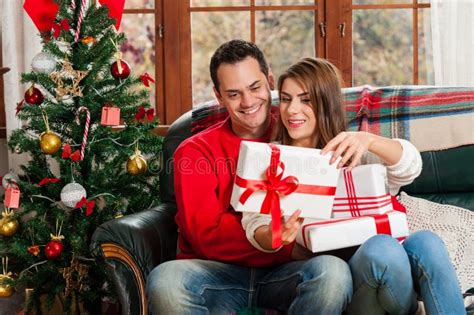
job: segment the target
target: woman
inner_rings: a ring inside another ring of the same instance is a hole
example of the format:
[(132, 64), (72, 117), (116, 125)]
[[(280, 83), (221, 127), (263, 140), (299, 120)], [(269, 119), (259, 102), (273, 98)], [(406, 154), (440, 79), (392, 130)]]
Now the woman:
[[(394, 194), (398, 193), (399, 188), (412, 182), (421, 172), (421, 158), (419, 152), (410, 142), (400, 139), (390, 139), (365, 132), (345, 132), (346, 126), (340, 75), (336, 67), (326, 60), (315, 58), (304, 58), (289, 68), (279, 79), (278, 86), (280, 98), (280, 116), (274, 139), (282, 144), (322, 149), (321, 155), (333, 151), (333, 155), (330, 162), (334, 163), (339, 157), (338, 168), (345, 166), (351, 168), (376, 157), (386, 165), (390, 192)], [(353, 277), (353, 298), (347, 309), (348, 314), (414, 314), (418, 309), (417, 294), (423, 301), (428, 314), (465, 314), (462, 296), (453, 267), (444, 244), (438, 236), (428, 231), (420, 231), (409, 236), (403, 244), (387, 235), (376, 235), (362, 244), (348, 261)], [(242, 222), (250, 242), (256, 247), (265, 251), (271, 251), (271, 232), (269, 217), (245, 213)], [(299, 212), (295, 212), (283, 225), (282, 238), (285, 243), (293, 243), (300, 226)], [(309, 256), (308, 252), (301, 255), (303, 249), (298, 249), (301, 258)]]

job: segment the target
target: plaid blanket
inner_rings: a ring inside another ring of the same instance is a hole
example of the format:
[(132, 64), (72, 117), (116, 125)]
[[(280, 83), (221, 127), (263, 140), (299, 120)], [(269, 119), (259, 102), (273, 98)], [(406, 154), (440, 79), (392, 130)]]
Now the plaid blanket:
[[(421, 86), (392, 86), (382, 87), (360, 86), (356, 87), (343, 89), (345, 100), (349, 130), (361, 130), (391, 138), (402, 138), (410, 141), (421, 151), (441, 150), (474, 143), (474, 88)], [(216, 101), (212, 101), (195, 108), (192, 113), (192, 132), (198, 132), (226, 118), (228, 114), (225, 108), (218, 105)], [(271, 100), (274, 105), (278, 105), (278, 95), (273, 91)]]

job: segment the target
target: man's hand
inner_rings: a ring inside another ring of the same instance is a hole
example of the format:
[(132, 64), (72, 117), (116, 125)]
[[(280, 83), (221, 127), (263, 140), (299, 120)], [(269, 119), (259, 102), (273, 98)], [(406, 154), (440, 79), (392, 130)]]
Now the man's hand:
[(296, 238), (298, 231), (301, 226), (304, 219), (299, 217), (300, 213), (301, 215), (301, 210), (297, 210), (285, 221), (284, 217), (282, 217), (282, 240), (284, 245), (286, 245), (292, 243)]
[[(304, 219), (299, 217), (301, 213), (301, 210), (296, 210), (286, 221), (284, 217), (281, 218), (282, 222), (282, 239), (283, 245), (289, 244), (295, 241), (298, 231), (301, 226)], [(268, 225), (262, 226), (258, 228), (255, 232), (255, 240), (259, 243), (261, 247), (267, 250), (272, 250), (272, 236), (271, 221)]]

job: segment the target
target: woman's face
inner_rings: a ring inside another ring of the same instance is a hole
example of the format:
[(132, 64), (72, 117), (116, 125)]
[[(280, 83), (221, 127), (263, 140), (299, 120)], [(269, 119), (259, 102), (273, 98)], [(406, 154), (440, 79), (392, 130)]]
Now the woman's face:
[(280, 102), (280, 116), (284, 126), (288, 131), (289, 136), (292, 139), (291, 144), (295, 146), (308, 147), (314, 148), (316, 145), (316, 137), (315, 133), (316, 125), (316, 119), (310, 99), (308, 90), (293, 78), (288, 78), (284, 80), (280, 93), (281, 97)]

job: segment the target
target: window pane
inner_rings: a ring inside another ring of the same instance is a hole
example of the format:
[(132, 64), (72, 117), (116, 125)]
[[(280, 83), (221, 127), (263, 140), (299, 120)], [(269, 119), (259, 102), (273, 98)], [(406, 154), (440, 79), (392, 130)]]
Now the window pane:
[(413, 0), (353, 0), (353, 4), (359, 5), (370, 4), (377, 4), (375, 5), (384, 4), (402, 4), (413, 3)]
[(302, 57), (315, 56), (314, 11), (260, 11), (256, 13), (256, 39), (257, 45), (263, 50), (276, 78), (290, 65)]
[(192, 84), (193, 104), (195, 105), (201, 102), (209, 100), (213, 98), (212, 85), (209, 72), (209, 63), (213, 53), (221, 44), (229, 40), (239, 38), (246, 40), (250, 40), (250, 16), (249, 12), (193, 12), (191, 16), (192, 63)]
[[(154, 78), (156, 78), (155, 73), (155, 21), (154, 14), (124, 14), (121, 26), (121, 31), (125, 33), (127, 37), (127, 41), (120, 47), (123, 54), (123, 60), (129, 63), (133, 75), (139, 76), (146, 72), (150, 74)], [(153, 107), (155, 106), (155, 85), (151, 83), (150, 100)]]
[(430, 9), (418, 9), (418, 19), (419, 35), (418, 39), (419, 43), (418, 57), (419, 67), (419, 75), (418, 77), (420, 85), (435, 85), (434, 76), (434, 71), (433, 60), (432, 47), (431, 26), (431, 22)]
[(257, 5), (314, 5), (317, 0), (269, 0), (256, 0), (255, 3)]
[(353, 10), (353, 85), (361, 85), (365, 84), (380, 85), (413, 84), (413, 76), (412, 13), (412, 9), (392, 9), (388, 10)]
[(203, 7), (222, 6), (246, 6), (250, 5), (250, 0), (192, 0), (190, 1), (191, 7)]
[(155, 0), (129, 0), (125, 1), (125, 9), (141, 9), (145, 8), (149, 9), (150, 8), (154, 8), (154, 6)]

